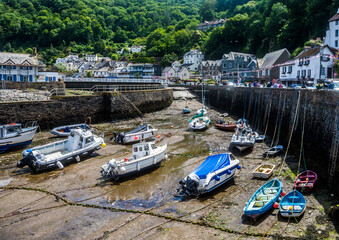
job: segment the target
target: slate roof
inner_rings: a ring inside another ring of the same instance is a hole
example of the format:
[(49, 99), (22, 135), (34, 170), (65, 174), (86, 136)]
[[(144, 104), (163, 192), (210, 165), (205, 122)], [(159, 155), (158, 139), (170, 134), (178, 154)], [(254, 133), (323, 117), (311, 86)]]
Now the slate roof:
[(256, 58), (255, 55), (251, 54), (236, 52), (232, 52), (232, 51), (227, 54), (225, 54), (224, 53), (223, 58), (226, 57), (228, 61), (229, 60), (235, 60), (236, 57), (243, 57), (246, 59), (244, 60), (248, 60), (245, 58)]
[(329, 22), (331, 22), (339, 19), (339, 13), (336, 13), (333, 17), (329, 19)]
[(328, 46), (329, 45), (326, 45), (322, 47), (320, 46), (314, 48), (306, 49), (300, 53), (300, 54), (295, 57), (295, 59), (306, 58), (304, 57), (309, 57), (317, 55), (320, 51), (321, 48), (327, 48), (325, 47), (329, 48), (330, 51), (334, 54), (336, 54), (337, 50), (333, 48)]
[(281, 55), (286, 51), (287, 51), (289, 55), (289, 53), (287, 49), (285, 48), (273, 52), (267, 53), (264, 57), (262, 61), (262, 66), (261, 64), (260, 68), (268, 68), (274, 65)]
[(37, 66), (41, 66), (44, 65), (40, 63), (36, 56), (35, 56), (28, 54), (16, 53), (0, 52), (0, 63), (2, 64), (6, 64), (6, 63), (10, 64), (19, 65), (28, 65)]

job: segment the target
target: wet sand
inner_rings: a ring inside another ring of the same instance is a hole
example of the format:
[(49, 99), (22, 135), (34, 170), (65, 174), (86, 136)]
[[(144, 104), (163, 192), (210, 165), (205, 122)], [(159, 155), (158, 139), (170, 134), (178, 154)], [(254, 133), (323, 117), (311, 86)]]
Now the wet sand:
[[(269, 138), (266, 143), (257, 143), (253, 151), (247, 151), (241, 154), (234, 152), (241, 163), (242, 169), (236, 173), (234, 179), (212, 192), (197, 198), (181, 199), (173, 196), (179, 186), (178, 182), (198, 166), (209, 154), (209, 149), (228, 148), (232, 133), (218, 130), (211, 126), (206, 132), (192, 132), (188, 127), (188, 120), (202, 105), (195, 100), (190, 98), (187, 102), (193, 110), (190, 115), (181, 115), (181, 109), (186, 105), (186, 100), (175, 100), (170, 107), (158, 112), (146, 114), (143, 118), (93, 125), (99, 131), (104, 131), (107, 147), (99, 150), (84, 161), (66, 166), (63, 170), (55, 170), (34, 174), (27, 168), (21, 169), (15, 168), (16, 162), (21, 159), (21, 149), (0, 155), (0, 239), (192, 239), (318, 239), (337, 239), (338, 229), (325, 213), (326, 209), (334, 203), (330, 193), (326, 189), (326, 185), (319, 184), (313, 193), (306, 195), (307, 207), (305, 214), (297, 219), (283, 219), (278, 213), (278, 209), (273, 209), (254, 222), (243, 216), (243, 209), (252, 195), (265, 181), (252, 178), (252, 172), (260, 163), (269, 162), (281, 166), (282, 156), (269, 159), (262, 158), (262, 154), (268, 149)], [(131, 145), (119, 145), (109, 140), (113, 131), (128, 131), (141, 123), (150, 123), (159, 130), (157, 134), (161, 136), (159, 144), (168, 144), (168, 159), (160, 167), (114, 182), (104, 182), (100, 175), (100, 167), (112, 158), (121, 159), (131, 153)], [(279, 177), (277, 168), (272, 178), (277, 176), (283, 183), (285, 193), (291, 191), (299, 162), (292, 156), (288, 156)], [(48, 132), (39, 132), (34, 139), (33, 146), (58, 140)], [(220, 112), (210, 108), (212, 122), (216, 120)]]

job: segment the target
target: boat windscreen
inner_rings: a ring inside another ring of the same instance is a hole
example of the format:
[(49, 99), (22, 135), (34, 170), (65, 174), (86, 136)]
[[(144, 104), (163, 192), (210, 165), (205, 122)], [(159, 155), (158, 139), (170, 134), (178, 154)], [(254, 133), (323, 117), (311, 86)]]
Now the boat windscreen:
[(216, 155), (210, 156), (194, 171), (193, 172), (201, 179), (202, 179), (206, 178), (207, 174), (208, 174), (211, 172), (217, 171), (217, 170), (229, 165), (230, 163), (230, 161), (229, 154), (220, 154)]
[(131, 131), (126, 133), (125, 135), (131, 134), (143, 131), (146, 131), (147, 129), (147, 125), (142, 125), (140, 126), (135, 129)]

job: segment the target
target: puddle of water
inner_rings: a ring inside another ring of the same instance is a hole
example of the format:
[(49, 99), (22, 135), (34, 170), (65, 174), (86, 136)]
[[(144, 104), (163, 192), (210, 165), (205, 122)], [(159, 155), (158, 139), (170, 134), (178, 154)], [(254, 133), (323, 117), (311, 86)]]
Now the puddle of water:
[(10, 179), (0, 179), (0, 187), (4, 187), (8, 185), (12, 180), (12, 178), (8, 178)]

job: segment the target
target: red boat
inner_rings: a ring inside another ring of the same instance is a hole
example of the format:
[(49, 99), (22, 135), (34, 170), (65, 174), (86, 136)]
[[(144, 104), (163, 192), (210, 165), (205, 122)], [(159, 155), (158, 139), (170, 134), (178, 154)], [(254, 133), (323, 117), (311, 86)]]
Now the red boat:
[(315, 172), (308, 170), (299, 174), (296, 178), (294, 182), (294, 185), (295, 189), (302, 193), (303, 192), (308, 192), (312, 190), (316, 181), (317, 181), (317, 175)]
[(234, 130), (238, 127), (236, 125), (222, 124), (215, 124), (215, 127), (222, 130), (231, 131), (236, 131)]

